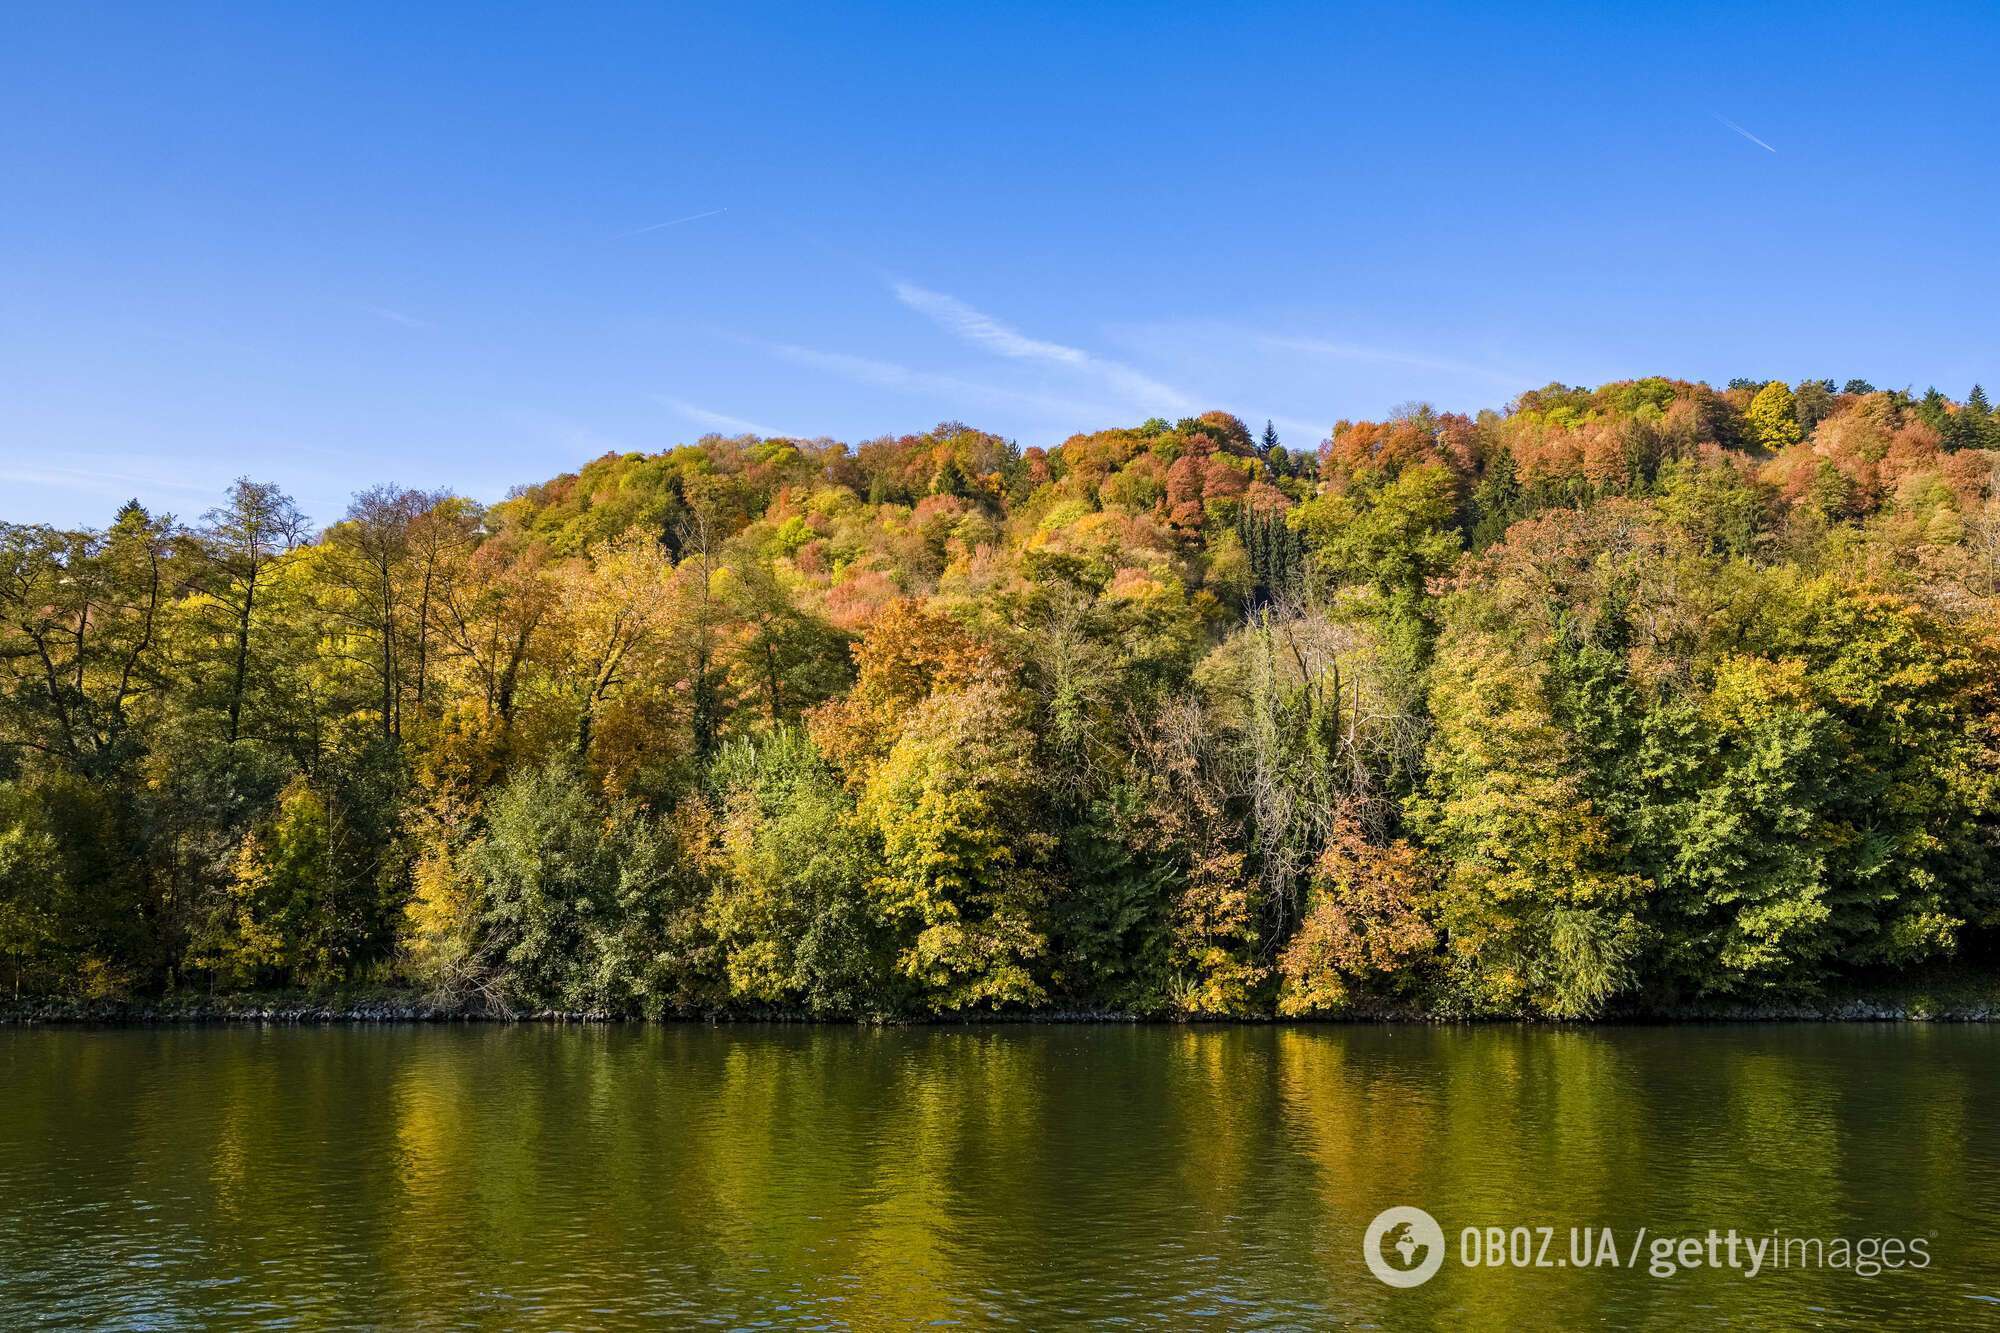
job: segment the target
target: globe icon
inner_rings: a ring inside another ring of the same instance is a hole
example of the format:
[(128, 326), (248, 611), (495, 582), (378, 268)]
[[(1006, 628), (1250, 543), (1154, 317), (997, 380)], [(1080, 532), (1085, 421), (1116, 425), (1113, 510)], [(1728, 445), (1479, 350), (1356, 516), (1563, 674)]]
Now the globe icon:
[(1397, 1225), (1391, 1233), (1389, 1239), (1403, 1269), (1415, 1268), (1426, 1248), (1424, 1243), (1414, 1232), (1410, 1223), (1405, 1222)]
[(1422, 1285), (1439, 1271), (1445, 1258), (1445, 1240), (1442, 1228), (1429, 1213), (1418, 1207), (1403, 1205), (1385, 1209), (1374, 1218), (1363, 1237), (1362, 1254), (1367, 1267), (1376, 1278), (1391, 1287), (1406, 1288)]

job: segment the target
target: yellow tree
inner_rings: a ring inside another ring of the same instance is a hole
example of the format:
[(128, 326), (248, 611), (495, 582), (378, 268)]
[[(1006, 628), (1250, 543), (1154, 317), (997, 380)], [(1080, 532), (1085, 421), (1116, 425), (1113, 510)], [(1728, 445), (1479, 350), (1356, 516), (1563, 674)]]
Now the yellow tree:
[(1764, 385), (1751, 400), (1746, 413), (1753, 437), (1765, 448), (1774, 450), (1798, 443), (1802, 437), (1793, 392), (1781, 381), (1773, 380)]
[(589, 558), (567, 562), (549, 571), (554, 590), (553, 611), (562, 682), (573, 695), (576, 713), (575, 752), (588, 758), (595, 727), (605, 706), (630, 684), (665, 637), (673, 618), (675, 599), (673, 570), (655, 538), (636, 528), (596, 549)]

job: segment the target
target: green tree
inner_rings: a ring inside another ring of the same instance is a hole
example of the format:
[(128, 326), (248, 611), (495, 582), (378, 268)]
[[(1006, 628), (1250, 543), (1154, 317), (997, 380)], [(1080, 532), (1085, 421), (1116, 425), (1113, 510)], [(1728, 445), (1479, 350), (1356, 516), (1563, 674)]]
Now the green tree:
[(1582, 788), (1582, 766), (1533, 672), (1488, 631), (1461, 629), (1445, 635), (1432, 673), (1430, 698), (1434, 729), (1425, 788), (1408, 806), (1413, 823), (1450, 866), (1433, 906), (1446, 943), (1449, 976), (1460, 1001), (1475, 1012), (1534, 1011), (1561, 1018), (1590, 1017), (1636, 981), (1633, 963), (1645, 937), (1638, 911), (1651, 886), (1623, 870), (1611, 828)]
[(716, 757), (712, 774), (722, 807), (722, 861), (705, 912), (718, 937), (731, 996), (757, 1004), (798, 1005), (817, 1015), (856, 1014), (893, 1009), (901, 988), (895, 980), (887, 928), (867, 890), (871, 851), (853, 814), (853, 801), (802, 731), (785, 726), (764, 737), (726, 743)]
[(882, 847), (880, 867), (869, 890), (903, 936), (899, 968), (919, 988), (920, 1002), (937, 1011), (1034, 1003), (1046, 994), (1037, 973), (1047, 945), (1042, 914), (1052, 887), (1045, 867), (1055, 841), (1038, 819), (1034, 744), (1016, 706), (998, 685), (977, 684), (963, 691), (933, 696), (918, 706), (898, 740), (861, 795), (858, 815)]
[(707, 941), (699, 920), (699, 878), (679, 858), (657, 824), (631, 806), (607, 805), (572, 760), (560, 759), (516, 775), (492, 800), (485, 829), (467, 849), (462, 862), (482, 911), (480, 953), (486, 991), (508, 1007), (667, 1012), (698, 1001), (706, 992)]
[(35, 792), (10, 782), (0, 784), (0, 951), (10, 962), (12, 994), (18, 999), (31, 968), (40, 981), (43, 969), (55, 962), (52, 956), (67, 891), (62, 860), (53, 831), (48, 827)]
[(1410, 663), (1422, 662), (1432, 631), (1427, 581), (1448, 569), (1463, 547), (1457, 523), (1459, 501), (1456, 477), (1443, 464), (1427, 463), (1404, 468), (1393, 479), (1371, 470), (1357, 475), (1346, 489), (1328, 492), (1296, 508), (1292, 520), (1305, 535), (1316, 574), (1336, 584), (1359, 583), (1372, 589), (1378, 598), (1371, 612), (1384, 623), (1386, 637)]

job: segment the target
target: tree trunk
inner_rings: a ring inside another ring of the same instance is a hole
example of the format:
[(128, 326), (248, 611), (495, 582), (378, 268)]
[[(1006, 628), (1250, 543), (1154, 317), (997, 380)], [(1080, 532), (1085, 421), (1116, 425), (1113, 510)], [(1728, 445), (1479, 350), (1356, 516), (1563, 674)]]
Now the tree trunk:
[(228, 715), (228, 742), (233, 746), (239, 738), (241, 708), (247, 673), (248, 646), (255, 588), (255, 573), (246, 580), (243, 604), (237, 627), (235, 661)]

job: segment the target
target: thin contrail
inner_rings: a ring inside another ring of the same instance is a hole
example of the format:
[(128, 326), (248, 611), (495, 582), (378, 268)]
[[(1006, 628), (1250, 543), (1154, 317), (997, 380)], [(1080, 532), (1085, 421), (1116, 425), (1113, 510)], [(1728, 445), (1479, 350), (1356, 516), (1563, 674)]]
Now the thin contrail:
[(425, 321), (392, 308), (363, 303), (361, 309), (385, 320), (413, 329), (426, 329), (430, 327)]
[(727, 207), (712, 210), (641, 227), (617, 234), (617, 238), (626, 238), (655, 231), (714, 216), (727, 212)]
[(1712, 113), (1718, 121), (1753, 143), (1771, 153), (1776, 154), (1778, 150), (1737, 123), (1718, 113)]

